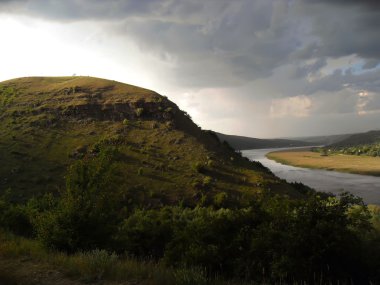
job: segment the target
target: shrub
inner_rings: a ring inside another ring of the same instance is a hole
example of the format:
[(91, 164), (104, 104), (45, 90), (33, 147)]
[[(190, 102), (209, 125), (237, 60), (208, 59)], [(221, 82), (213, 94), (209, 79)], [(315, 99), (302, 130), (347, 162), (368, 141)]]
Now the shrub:
[(85, 279), (90, 280), (99, 280), (103, 278), (106, 274), (110, 274), (116, 264), (118, 260), (118, 256), (114, 253), (110, 253), (105, 250), (96, 249), (91, 251), (80, 253), (75, 257), (80, 261), (79, 267), (81, 267), (81, 274)]
[(142, 116), (144, 112), (144, 108), (137, 108), (135, 111), (135, 113), (137, 117), (141, 117)]
[(178, 269), (174, 271), (174, 277), (176, 281), (176, 284), (181, 285), (195, 285), (193, 284), (201, 285), (205, 284), (203, 285), (209, 284), (207, 277), (207, 275), (206, 270), (205, 270), (201, 268), (187, 268), (183, 267)]
[(115, 176), (115, 168), (112, 163), (112, 153), (102, 150), (98, 157), (91, 160), (85, 160), (78, 161), (70, 167), (68, 172), (66, 189), (55, 208), (40, 213), (36, 218), (34, 222), (38, 238), (48, 247), (71, 252), (73, 251), (109, 247), (112, 240), (112, 236), (116, 231), (117, 226), (120, 220), (119, 213), (121, 199), (116, 186), (118, 180)]
[(199, 162), (194, 162), (196, 163), (191, 164), (191, 168), (196, 172), (201, 173), (205, 170), (204, 167), (204, 165), (203, 164)]
[(226, 207), (227, 205), (228, 194), (225, 192), (221, 192), (217, 194), (214, 197), (214, 204), (218, 207)]
[(174, 209), (167, 208), (163, 208), (159, 210), (137, 210), (123, 222), (119, 230), (117, 238), (118, 243), (121, 250), (133, 255), (136, 256), (159, 258), (163, 256), (166, 245), (171, 239), (173, 230), (172, 218)]
[(11, 201), (9, 196), (9, 192), (0, 197), (0, 227), (4, 229), (8, 230), (16, 234), (24, 236), (32, 236), (33, 232), (33, 227), (30, 219), (29, 210), (27, 205), (20, 204), (16, 204)]

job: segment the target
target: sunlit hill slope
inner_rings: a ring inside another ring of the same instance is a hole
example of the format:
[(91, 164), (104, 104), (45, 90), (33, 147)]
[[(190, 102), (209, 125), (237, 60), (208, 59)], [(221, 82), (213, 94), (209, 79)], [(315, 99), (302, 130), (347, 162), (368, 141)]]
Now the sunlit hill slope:
[(199, 202), (200, 196), (206, 202), (212, 199), (217, 193), (224, 192), (229, 199), (239, 200), (241, 196), (254, 195), (268, 191), (293, 195), (298, 195), (292, 186), (280, 180), (259, 164), (247, 161), (225, 144), (220, 143), (214, 133), (202, 130), (192, 122), (191, 118), (165, 97), (149, 90), (113, 81), (89, 77), (29, 77), (0, 82), (0, 192), (9, 190), (15, 199), (24, 199), (43, 192), (57, 192), (64, 187), (67, 168), (76, 161), (95, 159), (101, 148), (107, 147), (117, 149), (118, 153), (115, 163), (117, 167), (118, 187), (132, 193), (147, 204), (158, 205), (183, 201), (190, 204)]

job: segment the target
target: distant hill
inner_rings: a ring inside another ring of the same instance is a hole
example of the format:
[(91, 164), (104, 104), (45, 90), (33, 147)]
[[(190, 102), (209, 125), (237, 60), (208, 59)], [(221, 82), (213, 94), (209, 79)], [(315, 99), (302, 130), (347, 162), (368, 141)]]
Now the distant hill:
[(306, 137), (301, 137), (289, 138), (292, 139), (307, 142), (311, 143), (315, 145), (328, 145), (332, 144), (337, 143), (347, 138), (353, 134), (340, 134), (338, 135), (316, 136)]
[(315, 143), (311, 142), (302, 141), (285, 139), (261, 139), (241, 136), (229, 135), (224, 134), (220, 133), (216, 133), (221, 141), (225, 141), (234, 148), (238, 150), (269, 148), (291, 147), (310, 146), (315, 145)]
[(368, 145), (373, 144), (380, 143), (380, 130), (374, 130), (368, 132), (349, 135), (344, 139), (338, 142), (333, 143), (328, 146), (332, 147), (348, 147), (362, 145)]
[[(139, 199), (147, 206), (177, 203), (181, 201), (194, 204), (200, 199), (205, 202), (212, 200), (217, 193), (224, 192), (231, 199), (237, 199), (242, 195), (254, 195), (270, 189), (274, 192), (298, 195), (292, 186), (276, 177), (259, 163), (250, 162), (220, 142), (212, 132), (202, 130), (192, 121), (187, 113), (179, 109), (173, 102), (153, 91), (118, 82), (96, 78), (76, 76), (78, 77), (37, 77), (21, 78), (0, 82), (0, 194), (9, 189), (15, 199), (24, 199), (46, 192), (58, 193), (65, 185), (65, 176), (69, 167), (79, 161), (87, 162), (96, 159), (104, 149), (117, 149), (115, 165), (119, 179), (118, 187), (133, 199)], [(246, 144), (245, 147), (268, 147), (268, 144)], [(273, 142), (272, 146), (284, 146)]]

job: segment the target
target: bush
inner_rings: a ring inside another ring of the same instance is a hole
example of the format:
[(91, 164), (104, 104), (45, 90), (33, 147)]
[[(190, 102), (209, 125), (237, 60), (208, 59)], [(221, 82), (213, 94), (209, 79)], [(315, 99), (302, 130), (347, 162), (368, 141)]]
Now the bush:
[(209, 284), (207, 277), (207, 274), (205, 270), (201, 268), (180, 268), (176, 270), (175, 269), (174, 275), (176, 282), (176, 284), (181, 285), (192, 285), (196, 284), (199, 285), (203, 285)]
[(30, 237), (33, 233), (33, 227), (30, 219), (30, 215), (28, 206), (23, 204), (16, 204), (11, 201), (8, 193), (7, 193), (0, 197), (0, 228), (7, 230), (19, 235)]
[(80, 262), (81, 270), (81, 274), (85, 279), (90, 280), (99, 280), (103, 278), (106, 274), (110, 274), (116, 264), (118, 260), (118, 256), (114, 253), (109, 253), (105, 250), (96, 249), (91, 251), (78, 254), (76, 257)]
[(117, 180), (112, 162), (113, 154), (103, 150), (98, 157), (91, 160), (82, 160), (77, 162), (69, 168), (66, 189), (55, 208), (46, 211), (42, 211), (35, 219), (35, 226), (38, 238), (47, 246), (53, 248), (70, 252), (80, 250), (86, 250), (109, 247), (120, 220), (119, 211), (121, 207), (121, 199), (116, 186)]
[(203, 164), (199, 162), (196, 162), (192, 164), (191, 167), (195, 172), (202, 173), (205, 169)]
[(135, 111), (135, 113), (137, 117), (141, 117), (142, 116), (144, 112), (144, 108), (137, 108)]
[(119, 245), (119, 249), (135, 256), (146, 257), (152, 257), (157, 259), (163, 256), (167, 243), (171, 240), (173, 231), (173, 224), (172, 219), (175, 209), (163, 208), (160, 210), (138, 210), (136, 211), (122, 223), (118, 233), (117, 240)]
[(214, 197), (214, 204), (218, 207), (225, 207), (227, 206), (228, 194), (225, 192), (221, 192), (217, 194)]

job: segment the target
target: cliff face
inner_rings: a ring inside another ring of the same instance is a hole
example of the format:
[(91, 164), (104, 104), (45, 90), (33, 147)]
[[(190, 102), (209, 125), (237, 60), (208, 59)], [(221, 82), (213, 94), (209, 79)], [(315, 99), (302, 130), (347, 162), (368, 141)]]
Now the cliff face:
[(240, 195), (255, 195), (269, 190), (292, 195), (296, 195), (291, 186), (275, 177), (260, 165), (249, 162), (221, 143), (212, 133), (203, 131), (193, 122), (189, 116), (165, 97), (149, 90), (113, 81), (88, 77), (35, 77), (10, 80), (0, 83), (0, 156), (2, 160), (0, 167), (0, 192), (10, 189), (16, 198), (20, 199), (44, 192), (56, 192), (63, 188), (67, 168), (76, 161), (82, 159), (92, 159), (99, 145), (117, 148), (120, 155), (117, 162), (121, 190), (129, 192), (138, 187), (137, 196), (155, 203), (177, 202), (184, 199), (193, 202), (198, 199), (211, 200), (218, 192), (225, 192), (230, 199), (238, 199)]

